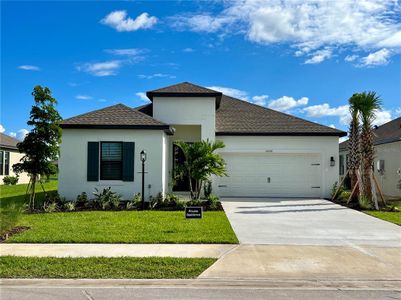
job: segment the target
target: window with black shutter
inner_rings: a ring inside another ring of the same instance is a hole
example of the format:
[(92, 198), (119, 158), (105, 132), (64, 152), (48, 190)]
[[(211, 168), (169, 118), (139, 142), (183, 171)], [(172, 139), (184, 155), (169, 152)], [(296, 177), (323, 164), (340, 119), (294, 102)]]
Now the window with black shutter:
[(122, 180), (123, 158), (122, 152), (122, 148), (123, 142), (101, 142), (100, 173), (100, 180)]
[(0, 151), (0, 175), (4, 175), (3, 171), (4, 169), (4, 152), (2, 151)]
[(10, 163), (10, 152), (5, 152), (4, 167), (4, 173), (5, 175), (9, 175)]

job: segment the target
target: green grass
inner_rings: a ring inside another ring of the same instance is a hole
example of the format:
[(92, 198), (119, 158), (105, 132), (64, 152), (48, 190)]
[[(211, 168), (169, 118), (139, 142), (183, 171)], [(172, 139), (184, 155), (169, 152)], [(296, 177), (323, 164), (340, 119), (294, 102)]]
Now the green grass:
[(11, 237), (7, 242), (24, 243), (239, 243), (224, 212), (218, 211), (205, 212), (202, 220), (185, 220), (184, 212), (176, 211), (87, 211), (85, 212), (76, 212), (29, 214), (24, 214), (17, 225), (28, 226), (32, 229)]
[(0, 278), (131, 278), (144, 279), (153, 278), (157, 279), (170, 278), (184, 279), (185, 278), (195, 278), (216, 261), (214, 258), (183, 258), (161, 257), (147, 257), (143, 258), (127, 257), (108, 258), (104, 257), (74, 258), (30, 257), (4, 256), (0, 258)]
[[(362, 211), (365, 213), (377, 218), (396, 224), (401, 226), (401, 212), (396, 212), (376, 211)], [(401, 210), (401, 202), (396, 201), (389, 204), (389, 206), (394, 206), (400, 210)]]
[[(21, 210), (25, 200), (25, 196), (27, 184), (21, 184), (12, 186), (1, 185), (0, 190), (0, 235), (14, 227), (17, 223), (21, 217)], [(46, 191), (53, 191), (57, 189), (57, 180), (51, 180), (44, 184)], [(36, 203), (38, 204), (42, 203), (44, 198), (44, 194), (39, 184), (35, 189), (37, 192), (37, 198)]]
[(364, 213), (368, 214), (374, 217), (387, 221), (401, 226), (401, 212), (392, 212), (374, 211), (364, 211)]

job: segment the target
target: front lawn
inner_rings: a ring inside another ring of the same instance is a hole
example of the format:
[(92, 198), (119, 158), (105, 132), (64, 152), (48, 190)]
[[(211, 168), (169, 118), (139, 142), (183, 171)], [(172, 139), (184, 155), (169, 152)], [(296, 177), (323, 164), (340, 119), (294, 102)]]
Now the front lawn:
[(0, 278), (105, 278), (118, 278), (147, 279), (151, 278), (158, 279), (168, 278), (173, 279), (196, 278), (217, 260), (213, 258), (183, 258), (161, 257), (148, 257), (144, 258), (130, 257), (107, 258), (103, 257), (75, 258), (35, 257), (27, 257), (5, 256), (0, 258)]
[(394, 212), (376, 211), (364, 211), (364, 213), (368, 214), (374, 217), (390, 222), (401, 226), (401, 212)]
[(220, 211), (205, 212), (202, 220), (185, 220), (183, 211), (83, 211), (81, 212), (46, 213), (34, 214), (23, 214), (17, 225), (31, 227), (31, 229), (11, 237), (7, 242), (24, 243), (239, 243), (224, 212)]
[[(1, 185), (0, 190), (0, 235), (1, 235), (13, 228), (17, 223), (21, 217), (21, 210), (25, 200), (25, 196), (27, 184), (21, 184), (12, 186)], [(44, 183), (45, 189), (48, 192), (57, 190), (57, 180), (51, 180)], [(44, 198), (44, 194), (39, 184), (36, 188), (37, 195), (36, 202), (38, 205), (43, 202)]]

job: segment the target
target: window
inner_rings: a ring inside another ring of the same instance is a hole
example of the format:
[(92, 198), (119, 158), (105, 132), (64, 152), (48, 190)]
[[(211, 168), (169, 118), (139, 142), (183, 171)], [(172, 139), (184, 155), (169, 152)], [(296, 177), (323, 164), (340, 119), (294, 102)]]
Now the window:
[(339, 169), (340, 175), (344, 175), (344, 155), (340, 155), (339, 160)]
[(122, 180), (122, 142), (101, 142), (101, 155), (100, 178), (102, 180)]
[(5, 152), (4, 166), (5, 168), (4, 173), (5, 175), (9, 175), (9, 169), (10, 165), (9, 167), (10, 161), (10, 152)]
[(4, 175), (3, 171), (4, 167), (3, 169), (4, 163), (4, 152), (2, 151), (0, 151), (0, 175)]

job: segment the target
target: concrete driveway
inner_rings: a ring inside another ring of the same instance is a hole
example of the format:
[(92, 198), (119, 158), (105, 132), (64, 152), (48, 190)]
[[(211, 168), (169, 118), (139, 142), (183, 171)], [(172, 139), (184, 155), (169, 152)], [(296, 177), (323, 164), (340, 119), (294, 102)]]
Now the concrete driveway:
[(318, 199), (283, 199), (223, 198), (222, 203), (229, 220), (241, 244), (270, 244), (293, 245), (317, 245), (346, 246), (367, 245), (383, 247), (401, 247), (401, 227), (391, 223), (372, 217), (360, 212), (338, 205), (326, 200)]

